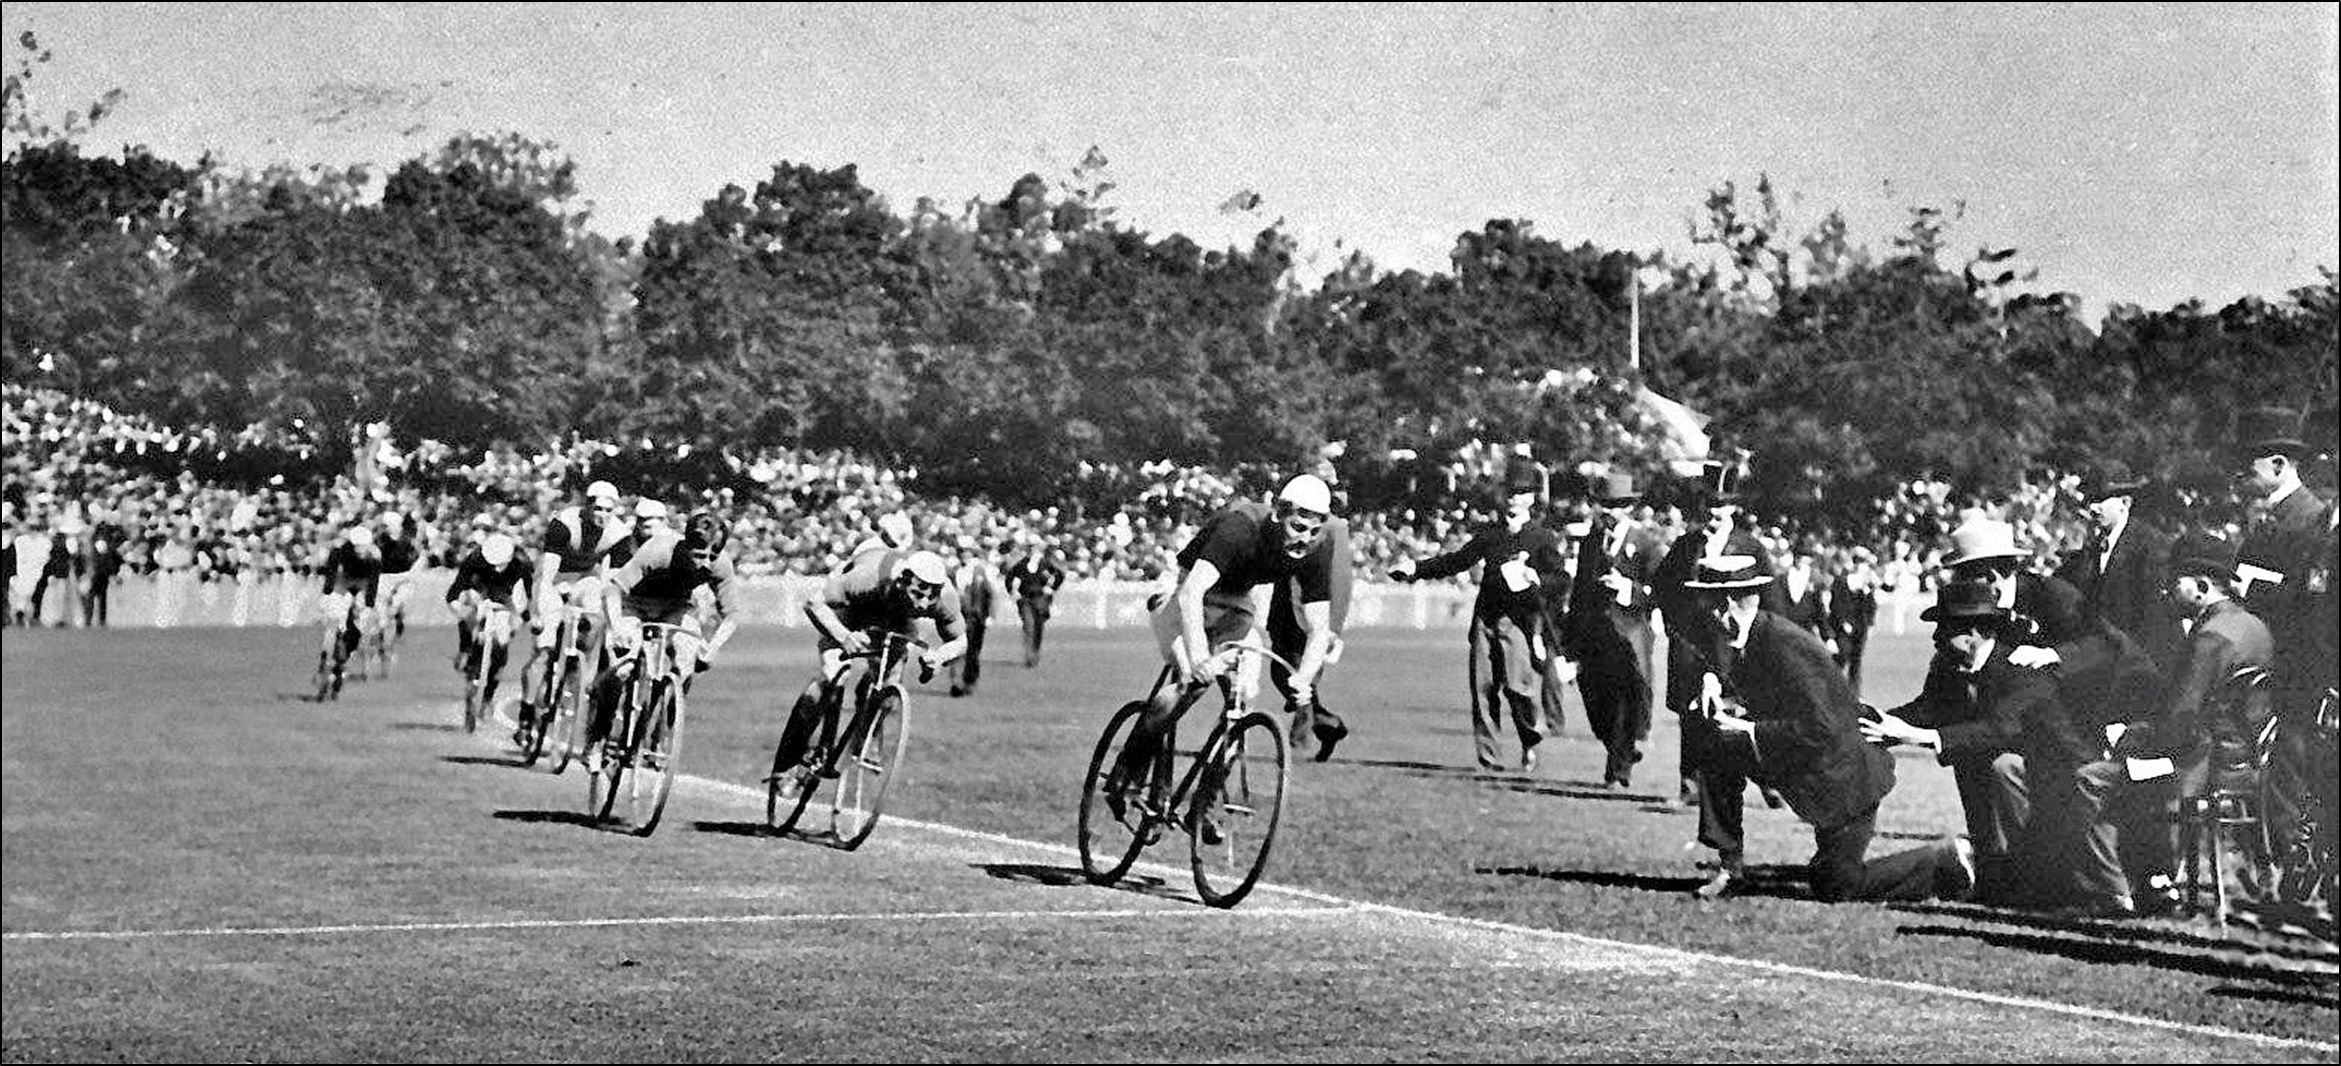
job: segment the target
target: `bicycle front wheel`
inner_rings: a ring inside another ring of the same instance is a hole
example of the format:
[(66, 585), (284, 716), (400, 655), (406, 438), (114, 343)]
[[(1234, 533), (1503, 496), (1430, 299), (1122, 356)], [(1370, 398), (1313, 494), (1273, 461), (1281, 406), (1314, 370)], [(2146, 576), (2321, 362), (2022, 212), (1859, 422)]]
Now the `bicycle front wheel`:
[(463, 729), (466, 734), (476, 733), (479, 718), (487, 711), (485, 703), (486, 668), (489, 661), (488, 652), (484, 645), (474, 645), (467, 660), (466, 691), (463, 706)]
[(553, 748), (553, 773), (557, 775), (563, 772), (582, 750), (585, 743), (584, 733), (588, 717), (591, 681), (598, 675), (599, 661), (589, 662), (580, 654), (560, 656), (554, 696), (543, 713), (559, 716), (546, 725), (549, 746)]
[(907, 743), (907, 713), (901, 690), (889, 687), (874, 697), (860, 718), (850, 739), (856, 741), (842, 753), (837, 765), (838, 778), (831, 797), (833, 831), (843, 849), (852, 851), (870, 836), (880, 817), (889, 782), (900, 774)]
[(1207, 762), (1189, 808), (1190, 858), (1198, 892), (1206, 903), (1223, 909), (1236, 905), (1250, 892), (1265, 871), (1280, 821), (1289, 775), (1289, 751), (1282, 725), (1274, 715), (1251, 710), (1226, 729), (1203, 755)]
[(677, 757), (684, 705), (677, 687), (672, 681), (662, 681), (656, 686), (649, 711), (640, 718), (637, 737), (630, 754), (630, 798), (635, 835), (647, 837), (655, 831), (671, 793), (677, 772)]
[(1078, 817), (1078, 846), (1084, 873), (1093, 884), (1110, 885), (1127, 873), (1155, 830), (1153, 820), (1135, 800), (1145, 792), (1146, 781), (1126, 782), (1122, 781), (1122, 751), (1148, 705), (1145, 701), (1131, 701), (1112, 714), (1094, 750), (1083, 787)]

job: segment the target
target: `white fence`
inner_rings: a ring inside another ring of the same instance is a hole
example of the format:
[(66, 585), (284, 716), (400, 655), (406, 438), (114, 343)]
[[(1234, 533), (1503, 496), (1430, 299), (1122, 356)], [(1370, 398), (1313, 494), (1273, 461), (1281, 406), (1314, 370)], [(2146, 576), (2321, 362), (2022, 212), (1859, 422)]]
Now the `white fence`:
[[(201, 582), (188, 572), (118, 579), (110, 593), (110, 624), (134, 627), (306, 626), (317, 623), (318, 584), (314, 579), (262, 578), (248, 574), (235, 581)], [(1439, 629), (1465, 626), (1475, 589), (1447, 584), (1360, 584), (1354, 588), (1349, 624), (1351, 628)], [(1073, 581), (1059, 590), (1054, 617), (1056, 625), (1103, 629), (1144, 626), (1144, 599), (1163, 586), (1154, 583)], [(746, 625), (806, 626), (802, 608), (820, 590), (821, 578), (797, 575), (743, 577), (742, 606)], [(410, 625), (443, 625), (452, 622), (443, 600), (452, 572), (426, 570), (413, 576), (408, 613)], [(1907, 594), (1880, 598), (1879, 630), (1900, 633), (1915, 623), (1924, 603)], [(52, 582), (41, 617), (51, 621), (67, 617), (63, 581)], [(1012, 601), (996, 604), (994, 622), (1015, 624)]]

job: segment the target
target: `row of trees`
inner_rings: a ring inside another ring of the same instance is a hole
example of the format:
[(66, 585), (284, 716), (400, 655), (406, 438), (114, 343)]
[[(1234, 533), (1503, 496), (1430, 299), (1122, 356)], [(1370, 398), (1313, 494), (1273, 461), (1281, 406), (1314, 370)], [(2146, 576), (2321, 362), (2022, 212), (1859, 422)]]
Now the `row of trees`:
[[(2212, 449), (2236, 408), (2258, 402), (2329, 403), (2341, 331), (2334, 276), (2277, 300), (2152, 311), (2118, 305), (2094, 331), (2069, 297), (2030, 296), (2004, 250), (1952, 253), (1952, 214), (1924, 208), (1882, 253), (1853, 244), (1835, 215), (1801, 237), (1785, 231), (1771, 187), (1717, 189), (1693, 235), (1719, 253), (1701, 265), (1559, 242), (1508, 219), (1459, 236), (1449, 273), (1381, 272), (1361, 255), (1305, 285), (1289, 234), (1267, 226), (1249, 249), (1208, 250), (1177, 234), (1156, 238), (1116, 220), (1104, 158), (1095, 151), (1059, 182), (1027, 174), (999, 197), (951, 211), (925, 199), (900, 214), (844, 168), (783, 162), (752, 186), (719, 189), (694, 219), (657, 222), (641, 241), (608, 241), (587, 227), (569, 160), (523, 136), (461, 137), (390, 172), (376, 198), (365, 170), (240, 172), (128, 148), (120, 159), (82, 154), (86, 129), (40, 126), (24, 106), (29, 63), (9, 79), (9, 151), (0, 161), (5, 373), (175, 421), (340, 425), (387, 418), (400, 434), (464, 443), (642, 436), (709, 447), (842, 446), (916, 463), (935, 485), (1020, 499), (1049, 496), (1081, 462), (1294, 463), (1336, 440), (1361, 464), (1401, 448), (1436, 457), (1469, 440), (1532, 441), (1550, 458), (1650, 465), (1651, 430), (1632, 397), (1646, 383), (1714, 416), (1726, 441), (1756, 452), (1755, 487), (1776, 508), (1854, 509), (1885, 482), (1925, 474), (1980, 481), (2114, 457), (2151, 467)], [(1654, 284), (1640, 302), (1643, 360), (1629, 367), (1626, 344), (1636, 272)]]

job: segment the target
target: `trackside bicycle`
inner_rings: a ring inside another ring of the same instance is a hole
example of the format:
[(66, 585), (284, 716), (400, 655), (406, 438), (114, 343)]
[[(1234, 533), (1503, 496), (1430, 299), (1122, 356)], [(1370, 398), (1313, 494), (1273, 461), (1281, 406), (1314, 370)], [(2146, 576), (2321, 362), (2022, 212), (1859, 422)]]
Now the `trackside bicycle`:
[(789, 759), (786, 726), (767, 781), (767, 822), (777, 833), (793, 832), (818, 793), (827, 793), (828, 834), (842, 850), (855, 850), (871, 835), (880, 818), (890, 782), (901, 774), (909, 729), (906, 691), (900, 680), (901, 669), (912, 652), (928, 646), (915, 638), (885, 630), (871, 630), (869, 650), (844, 658), (869, 660), (851, 691), (855, 713), (840, 728), (840, 705), (847, 689), (841, 680), (823, 696), (816, 733), (798, 761)]
[(619, 660), (618, 696), (600, 758), (589, 765), (589, 809), (599, 821), (627, 824), (634, 835), (648, 837), (655, 831), (674, 784), (687, 678), (698, 659), (702, 638), (682, 626), (645, 621), (638, 646)]
[(1245, 657), (1258, 656), (1292, 669), (1289, 663), (1253, 639), (1219, 643), (1213, 655), (1233, 655), (1234, 665), (1220, 684), (1226, 704), (1174, 787), (1177, 724), (1214, 684), (1209, 681), (1188, 686), (1177, 695), (1172, 719), (1149, 766), (1124, 758), (1124, 749), (1150, 704), (1172, 680), (1172, 667), (1162, 668), (1147, 698), (1125, 704), (1111, 716), (1093, 752), (1083, 786), (1078, 819), (1079, 851), (1085, 875), (1095, 884), (1110, 885), (1124, 877), (1142, 851), (1172, 827), (1188, 835), (1190, 864), (1198, 894), (1211, 907), (1232, 908), (1252, 890), (1266, 869), (1280, 822), (1289, 776), (1289, 748), (1281, 716), (1251, 707), (1251, 696), (1236, 679), (1250, 671)]

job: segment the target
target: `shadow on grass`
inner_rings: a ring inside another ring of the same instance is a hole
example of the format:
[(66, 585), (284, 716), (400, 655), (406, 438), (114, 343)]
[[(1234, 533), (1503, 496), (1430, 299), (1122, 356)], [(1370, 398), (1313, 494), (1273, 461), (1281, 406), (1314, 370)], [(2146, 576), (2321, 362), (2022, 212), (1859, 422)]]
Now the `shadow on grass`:
[(2089, 934), (2105, 939), (2206, 950), (2245, 951), (2312, 962), (2341, 963), (2341, 950), (2330, 944), (2307, 944), (2273, 931), (2245, 939), (2169, 924), (2170, 919), (2103, 918), (2069, 917), (1969, 903), (1939, 902), (1894, 903), (1888, 908), (1901, 913), (1958, 918), (2050, 932)]
[(623, 833), (631, 833), (632, 828), (624, 823), (614, 821), (604, 822), (592, 815), (578, 810), (534, 810), (506, 809), (492, 812), (492, 817), (500, 820), (531, 824), (569, 825), (599, 831)]
[(1345, 758), (1337, 755), (1329, 762), (1372, 768), (1396, 770), (1409, 776), (1469, 781), (1483, 788), (1565, 798), (1620, 801), (1649, 805), (1666, 803), (1668, 798), (1661, 795), (1627, 789), (1611, 789), (1597, 782), (1574, 780), (1542, 780), (1514, 771), (1493, 771), (1474, 767), (1403, 760)]
[(692, 827), (695, 832), (742, 837), (773, 838), (782, 836), (763, 821), (746, 822), (693, 821)]
[(2206, 995), (2220, 998), (2325, 1007), (2332, 1008), (2336, 1005), (2334, 994), (2288, 989), (2242, 988), (2230, 986), (2218, 986), (2207, 990)]
[(463, 731), (459, 722), (417, 722), (392, 722), (387, 728), (394, 731), (412, 732), (417, 731), (454, 733)]
[(479, 765), (512, 768), (524, 768), (529, 765), (517, 753), (509, 756), (447, 755), (439, 756), (442, 762), (460, 765)]
[(1097, 887), (1176, 902), (1199, 903), (1197, 899), (1174, 890), (1163, 878), (1145, 874), (1128, 874), (1111, 885), (1096, 885), (1077, 867), (1015, 863), (977, 863), (972, 865), (992, 877), (1009, 882), (1054, 887)]
[[(1705, 882), (1706, 878), (1643, 874), (1629, 872), (1552, 869), (1535, 865), (1520, 866), (1483, 866), (1474, 868), (1475, 874), (1514, 877), (1526, 877), (1605, 888), (1624, 888), (1684, 897), (1688, 902), (1693, 891)], [(1757, 864), (1746, 868), (1733, 896), (1807, 900), (1811, 899), (1807, 877), (1802, 867)]]
[[(2330, 971), (2288, 968), (2219, 955), (2138, 943), (2109, 940), (2089, 935), (2093, 930), (2071, 934), (1999, 932), (1969, 927), (1903, 926), (1896, 930), (1902, 935), (1970, 939), (1988, 946), (2051, 955), (2091, 964), (2148, 966), (2226, 981), (2252, 981), (2291, 987), (2341, 988), (2341, 977)], [(2226, 950), (2265, 954), (2254, 947), (2230, 944)]]

